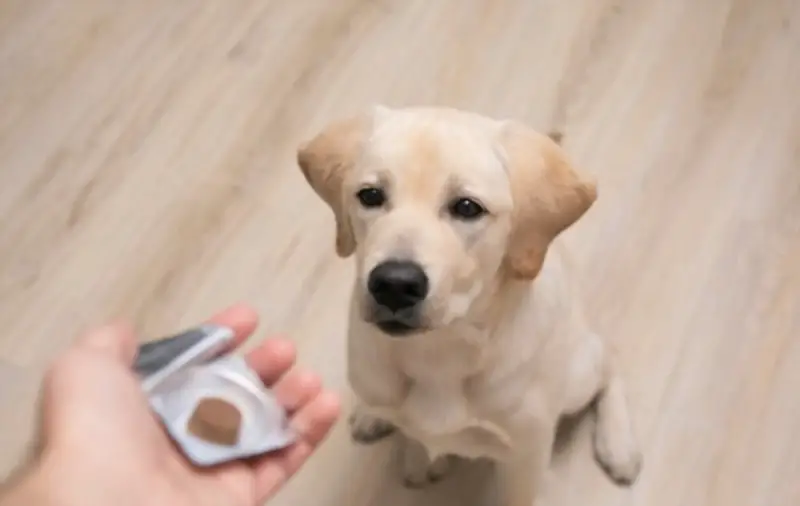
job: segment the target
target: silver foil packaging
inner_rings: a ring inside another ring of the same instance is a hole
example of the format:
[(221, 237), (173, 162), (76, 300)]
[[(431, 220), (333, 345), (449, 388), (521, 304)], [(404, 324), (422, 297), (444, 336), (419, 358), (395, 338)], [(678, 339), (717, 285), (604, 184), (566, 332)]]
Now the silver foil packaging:
[(168, 433), (189, 460), (196, 465), (204, 467), (261, 455), (287, 447), (294, 441), (286, 413), (255, 372), (250, 368), (242, 357), (224, 354), (231, 348), (234, 337), (233, 330), (217, 325), (204, 325), (172, 337), (144, 344), (140, 348), (135, 366), (152, 409), (159, 417)]

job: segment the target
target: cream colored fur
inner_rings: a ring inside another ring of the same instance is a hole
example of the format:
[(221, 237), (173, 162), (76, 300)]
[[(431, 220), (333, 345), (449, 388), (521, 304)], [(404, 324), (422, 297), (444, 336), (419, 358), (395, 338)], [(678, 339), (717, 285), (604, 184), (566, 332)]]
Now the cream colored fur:
[[(397, 429), (403, 441), (405, 483), (418, 487), (444, 476), (452, 456), (493, 459), (499, 466), (506, 506), (531, 506), (539, 495), (549, 464), (557, 422), (562, 415), (578, 412), (596, 400), (597, 421), (595, 447), (598, 460), (617, 482), (632, 483), (639, 473), (641, 462), (621, 381), (608, 348), (585, 320), (569, 261), (557, 236), (582, 216), (597, 198), (594, 182), (575, 171), (559, 144), (515, 121), (499, 121), (463, 111), (441, 108), (392, 109), (380, 106), (361, 115), (331, 125), (299, 150), (298, 161), (309, 184), (332, 209), (337, 223), (337, 252), (344, 257), (354, 254), (358, 273), (353, 287), (348, 346), (350, 383), (360, 402), (350, 418), (354, 440), (373, 443)], [(403, 337), (388, 337), (365, 318), (367, 273), (378, 263), (391, 258), (412, 258), (425, 268), (431, 287), (423, 306), (424, 324), (418, 333)], [(461, 197), (471, 197), (485, 206), (489, 214), (475, 221), (457, 220), (447, 214), (448, 202)], [(364, 185), (383, 188), (389, 201), (380, 209), (363, 208), (354, 196)]]

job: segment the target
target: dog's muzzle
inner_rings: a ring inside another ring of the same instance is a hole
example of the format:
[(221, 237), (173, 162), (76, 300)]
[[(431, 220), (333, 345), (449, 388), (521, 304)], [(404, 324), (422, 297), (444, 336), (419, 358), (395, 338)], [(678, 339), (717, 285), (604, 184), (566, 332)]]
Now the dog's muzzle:
[(429, 286), (428, 276), (420, 265), (413, 261), (389, 260), (379, 264), (373, 268), (368, 277), (367, 287), (371, 300), (368, 319), (386, 334), (393, 336), (400, 336), (419, 330), (422, 325), (421, 307), (428, 294)]

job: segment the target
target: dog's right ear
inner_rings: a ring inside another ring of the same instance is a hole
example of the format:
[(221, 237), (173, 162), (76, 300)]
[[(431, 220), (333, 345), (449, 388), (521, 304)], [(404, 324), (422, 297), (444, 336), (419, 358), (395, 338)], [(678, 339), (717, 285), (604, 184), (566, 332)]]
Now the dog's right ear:
[(372, 114), (361, 114), (332, 124), (298, 149), (297, 160), (307, 182), (321, 199), (326, 202), (333, 212), (336, 220), (336, 250), (338, 255), (343, 258), (351, 255), (355, 249), (355, 239), (346, 208), (346, 197), (343, 192), (343, 184), (346, 175), (352, 168), (362, 149), (363, 143), (367, 138), (372, 125)]

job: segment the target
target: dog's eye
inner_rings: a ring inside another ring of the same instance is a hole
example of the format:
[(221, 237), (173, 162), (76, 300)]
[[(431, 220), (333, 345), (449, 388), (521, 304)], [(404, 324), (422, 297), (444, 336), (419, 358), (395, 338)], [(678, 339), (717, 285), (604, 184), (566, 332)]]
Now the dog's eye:
[(456, 218), (464, 220), (474, 220), (486, 214), (486, 209), (478, 203), (471, 199), (465, 198), (461, 198), (452, 202), (449, 208), (450, 213)]
[(368, 208), (375, 208), (380, 207), (385, 203), (386, 199), (384, 191), (379, 188), (368, 187), (360, 190), (356, 195), (363, 207)]

